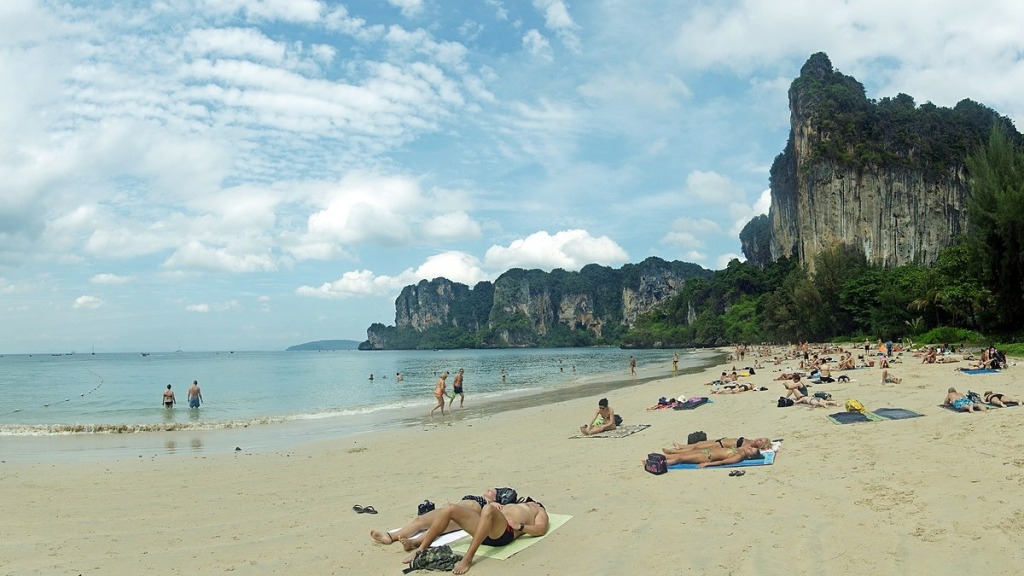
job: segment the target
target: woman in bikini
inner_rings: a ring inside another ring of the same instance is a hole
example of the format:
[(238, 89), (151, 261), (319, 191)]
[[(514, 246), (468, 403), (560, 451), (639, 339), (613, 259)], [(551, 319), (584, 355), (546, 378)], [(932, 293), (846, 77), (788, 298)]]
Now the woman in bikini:
[[(439, 510), (435, 509), (415, 517), (405, 525), (398, 529), (392, 531), (370, 530), (371, 539), (386, 545), (401, 542), (406, 551), (411, 550), (419, 545), (419, 540), (415, 536), (429, 528)], [(457, 504), (479, 513), (487, 503), (496, 501), (497, 493), (496, 488), (489, 488), (480, 495), (466, 495)], [(454, 522), (450, 522), (448, 528), (442, 533), (446, 533), (461, 529)]]
[(666, 462), (669, 466), (680, 463), (690, 463), (697, 464), (699, 468), (732, 464), (760, 455), (759, 449), (753, 446), (745, 446), (737, 448), (727, 448), (719, 447), (694, 450), (668, 455)]
[(663, 452), (667, 455), (683, 454), (706, 449), (723, 448), (740, 448), (748, 446), (752, 446), (760, 450), (766, 450), (771, 448), (772, 442), (767, 438), (759, 438), (751, 439), (740, 437), (738, 438), (720, 438), (716, 440), (711, 440), (703, 441), (692, 444), (682, 444), (674, 443), (672, 448), (664, 448)]
[(435, 398), (437, 401), (437, 405), (432, 408), (429, 414), (432, 418), (434, 411), (440, 408), (442, 417), (444, 416), (444, 399), (446, 388), (446, 379), (449, 375), (449, 371), (444, 371), (439, 377), (435, 385), (434, 394)]
[(1021, 401), (1017, 399), (1009, 397), (1007, 395), (990, 391), (987, 391), (982, 395), (985, 402), (994, 406), (1005, 407), (1009, 404), (1019, 405)]

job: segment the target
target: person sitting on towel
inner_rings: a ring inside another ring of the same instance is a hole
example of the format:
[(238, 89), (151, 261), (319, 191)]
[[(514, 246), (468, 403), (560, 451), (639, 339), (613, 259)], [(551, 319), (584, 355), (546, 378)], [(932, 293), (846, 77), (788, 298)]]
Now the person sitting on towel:
[(801, 383), (801, 375), (798, 373), (793, 375), (791, 380), (783, 383), (786, 390), (785, 397), (793, 396), (794, 400), (798, 400), (808, 394), (806, 386)]
[(1000, 407), (1005, 407), (1009, 404), (1021, 404), (1020, 400), (1013, 398), (1001, 393), (995, 393), (991, 391), (986, 391), (982, 396), (985, 402), (992, 405)]
[(703, 441), (692, 444), (685, 444), (673, 443), (673, 448), (663, 448), (663, 452), (667, 455), (690, 452), (696, 450), (701, 450), (709, 448), (738, 448), (746, 446), (753, 446), (761, 450), (766, 450), (771, 448), (772, 442), (767, 438), (756, 438), (752, 439), (740, 437), (738, 438), (721, 438), (714, 440)]
[(760, 450), (752, 445), (745, 445), (738, 448), (725, 448), (721, 447), (700, 449), (667, 455), (666, 462), (668, 466), (680, 463), (690, 463), (697, 464), (700, 468), (730, 464), (734, 464), (746, 459), (760, 457)]
[(475, 554), (481, 545), (496, 547), (505, 546), (524, 534), (535, 536), (542, 536), (547, 533), (549, 522), (548, 514), (542, 505), (538, 502), (528, 499), (528, 501), (504, 506), (494, 502), (490, 503), (477, 513), (465, 507), (450, 503), (441, 508), (414, 553), (402, 561), (407, 564), (413, 561), (416, 555), (426, 550), (452, 521), (474, 537), (467, 551), (452, 571), (456, 574), (464, 574), (470, 569)]
[[(439, 510), (435, 509), (413, 518), (409, 523), (396, 530), (390, 531), (370, 530), (370, 536), (376, 541), (386, 545), (390, 545), (397, 541), (402, 543), (407, 550), (413, 548), (419, 544), (419, 540), (412, 540), (411, 538), (422, 531), (427, 530), (431, 525)], [(465, 507), (479, 513), (486, 504), (497, 500), (497, 489), (488, 487), (481, 495), (466, 495), (456, 504)], [(460, 529), (456, 524), (451, 523), (443, 533), (451, 532)]]
[(976, 404), (973, 401), (957, 391), (954, 387), (950, 387), (943, 404), (951, 406), (957, 411), (966, 412), (985, 411), (988, 409), (982, 404)]
[(609, 406), (607, 398), (603, 398), (598, 402), (598, 407), (589, 425), (585, 424), (580, 427), (580, 431), (585, 435), (590, 435), (605, 431), (614, 430), (616, 427), (614, 411)]

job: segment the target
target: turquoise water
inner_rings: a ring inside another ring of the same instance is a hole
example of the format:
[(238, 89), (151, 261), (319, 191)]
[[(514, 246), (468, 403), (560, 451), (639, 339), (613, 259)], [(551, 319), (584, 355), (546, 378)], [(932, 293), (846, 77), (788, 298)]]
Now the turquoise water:
[[(466, 410), (459, 417), (522, 405), (522, 399), (538, 395), (563, 393), (576, 397), (611, 389), (610, 381), (616, 386), (669, 374), (672, 351), (654, 350), (625, 351), (615, 348), (565, 349), (405, 351), (255, 352), (154, 353), (145, 357), (139, 354), (7, 355), (0, 357), (0, 438), (0, 456), (12, 456), (12, 439), (29, 438), (27, 451), (35, 453), (81, 445), (83, 451), (95, 450), (99, 437), (153, 436), (147, 432), (233, 430), (233, 434), (219, 436), (221, 443), (243, 441), (267, 445), (364, 432), (378, 428), (428, 423), (427, 413), (434, 404), (433, 389), (437, 373), (465, 369)], [(709, 365), (719, 356), (713, 351), (681, 351), (681, 367), (695, 369)], [(205, 402), (199, 410), (187, 409), (186, 392), (193, 379), (199, 382)], [(171, 384), (179, 403), (168, 411), (160, 403), (167, 384)], [(629, 377), (628, 359), (631, 353), (638, 359), (639, 380)], [(175, 447), (196, 448), (196, 435), (175, 441)], [(152, 445), (152, 441), (120, 440), (126, 446)], [(198, 443), (207, 446), (212, 437), (206, 433)], [(89, 440), (68, 441), (67, 437), (93, 437)], [(395, 373), (403, 373), (405, 381), (396, 382)]]

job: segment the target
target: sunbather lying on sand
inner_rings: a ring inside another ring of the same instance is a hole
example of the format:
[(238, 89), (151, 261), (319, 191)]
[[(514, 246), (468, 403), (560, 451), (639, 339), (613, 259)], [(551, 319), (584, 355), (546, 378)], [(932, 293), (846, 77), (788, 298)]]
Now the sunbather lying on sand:
[(737, 438), (720, 438), (716, 440), (710, 440), (698, 442), (691, 444), (683, 444), (673, 443), (673, 448), (664, 448), (663, 451), (666, 455), (689, 452), (711, 448), (737, 448), (747, 446), (752, 446), (761, 450), (766, 450), (770, 448), (772, 444), (768, 438), (749, 438), (739, 437)]
[(804, 404), (812, 407), (822, 407), (837, 406), (838, 402), (828, 399), (824, 399), (811, 396), (805, 396), (795, 400), (795, 404)]
[(943, 404), (951, 406), (957, 411), (966, 412), (985, 411), (988, 409), (982, 404), (977, 404), (965, 396), (957, 391), (954, 387), (950, 387)]
[(744, 445), (738, 448), (725, 448), (719, 447), (694, 450), (667, 455), (666, 461), (667, 465), (682, 463), (697, 463), (699, 468), (731, 464), (747, 459), (760, 456), (760, 450), (753, 446)]
[(1021, 402), (1019, 399), (1013, 398), (1001, 393), (995, 393), (991, 391), (986, 391), (982, 396), (985, 402), (1000, 407), (1006, 407), (1007, 404), (1020, 404)]
[(711, 390), (711, 394), (732, 394), (755, 390), (753, 384), (741, 383), (742, 384), (724, 386), (720, 388), (715, 388)]
[(531, 501), (503, 506), (496, 503), (490, 503), (479, 512), (454, 504), (448, 504), (441, 508), (414, 554), (404, 559), (402, 563), (411, 563), (417, 554), (426, 550), (452, 521), (474, 537), (466, 553), (452, 571), (456, 574), (464, 574), (470, 569), (476, 552), (482, 544), (494, 547), (505, 546), (524, 534), (535, 536), (543, 536), (547, 532), (549, 525), (548, 513), (540, 503)]
[[(389, 545), (397, 541), (401, 541), (405, 547), (407, 542), (412, 542), (411, 538), (420, 532), (429, 528), (438, 513), (436, 509), (418, 516), (397, 530), (389, 531), (371, 530), (370, 534), (371, 538), (385, 545)], [(488, 488), (481, 496), (467, 495), (455, 504), (478, 512), (488, 503), (495, 501), (497, 492), (495, 488)], [(453, 521), (442, 533), (452, 532), (460, 528)], [(418, 539), (414, 545), (418, 545)]]

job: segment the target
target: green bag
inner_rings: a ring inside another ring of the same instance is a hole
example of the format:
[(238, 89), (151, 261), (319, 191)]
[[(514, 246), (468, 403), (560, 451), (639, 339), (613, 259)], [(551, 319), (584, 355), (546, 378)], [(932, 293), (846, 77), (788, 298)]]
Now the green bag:
[(417, 570), (452, 571), (457, 563), (462, 559), (462, 556), (454, 553), (448, 545), (433, 547), (418, 553), (410, 564), (408, 568), (403, 570), (403, 573), (407, 573)]

